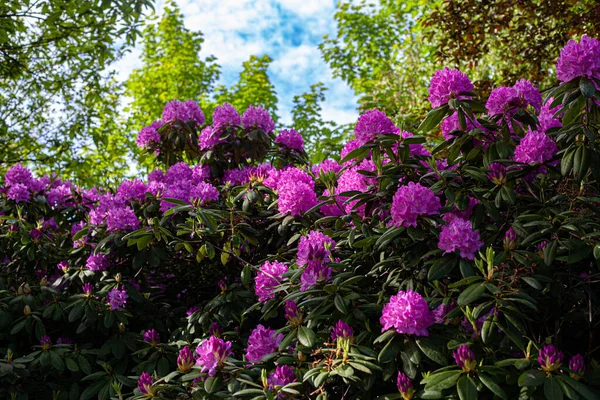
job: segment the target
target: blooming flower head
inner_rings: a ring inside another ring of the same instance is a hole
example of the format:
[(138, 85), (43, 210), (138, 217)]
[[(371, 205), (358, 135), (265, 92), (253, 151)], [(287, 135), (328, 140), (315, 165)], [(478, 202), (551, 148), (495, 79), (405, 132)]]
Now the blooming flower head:
[(547, 372), (551, 372), (556, 370), (560, 368), (563, 360), (563, 353), (558, 351), (554, 345), (550, 344), (543, 347), (539, 350), (538, 362), (543, 370)]
[(154, 381), (151, 375), (147, 372), (143, 372), (140, 376), (138, 380), (138, 390), (149, 398), (154, 397), (156, 390), (153, 386)]
[(217, 201), (219, 197), (219, 193), (217, 188), (210, 184), (205, 182), (201, 182), (192, 188), (190, 192), (190, 200), (195, 204), (199, 206), (204, 206), (208, 204), (213, 201)]
[(140, 222), (134, 212), (130, 207), (116, 207), (111, 209), (110, 209), (106, 215), (106, 227), (109, 232), (124, 231), (131, 231), (139, 228)]
[(299, 242), (296, 263), (299, 266), (304, 266), (310, 261), (324, 261), (330, 257), (331, 253), (331, 249), (335, 248), (336, 244), (333, 239), (319, 231), (310, 231), (307, 235), (302, 237)]
[(428, 327), (434, 324), (434, 316), (424, 298), (419, 294), (411, 290), (400, 291), (397, 295), (391, 296), (390, 301), (384, 306), (380, 320), (383, 332), (393, 328), (400, 334), (410, 334), (418, 336), (429, 336)]
[(562, 82), (568, 82), (579, 77), (583, 77), (600, 79), (600, 40), (583, 35), (579, 43), (571, 39), (561, 51), (558, 59), (556, 69), (557, 78)]
[[(273, 373), (269, 375), (268, 380), (267, 378), (268, 385), (271, 390), (275, 390), (277, 388), (282, 387), (294, 382), (297, 382), (297, 378), (295, 373), (293, 367), (286, 365), (278, 365)], [(285, 395), (284, 394), (280, 394), (277, 399), (283, 399)]]
[(235, 107), (227, 103), (223, 103), (215, 108), (213, 115), (213, 126), (214, 130), (219, 130), (223, 128), (241, 125), (241, 118)]
[(201, 345), (196, 348), (196, 352), (198, 357), (196, 361), (196, 365), (201, 366), (201, 372), (208, 372), (208, 376), (214, 376), (217, 369), (222, 367), (226, 359), (231, 353), (231, 347), (232, 343), (216, 337), (212, 336), (210, 338), (204, 341)]
[(455, 137), (454, 135), (450, 134), (450, 132), (457, 131), (463, 131), (468, 132), (474, 129), (481, 129), (482, 127), (475, 119), (475, 124), (468, 118), (465, 119), (466, 125), (464, 131), (460, 125), (458, 114), (457, 111), (451, 115), (443, 120), (441, 127), (443, 137), (447, 140), (449, 140)]
[(539, 131), (544, 132), (550, 129), (554, 128), (558, 128), (562, 127), (562, 123), (559, 116), (555, 117), (555, 115), (558, 111), (562, 109), (562, 104), (557, 105), (553, 108), (550, 107), (554, 100), (551, 96), (542, 107), (538, 116), (540, 127)]
[(442, 70), (437, 70), (431, 80), (429, 90), (429, 100), (433, 108), (436, 108), (448, 103), (452, 98), (466, 99), (470, 99), (470, 96), (458, 95), (461, 93), (468, 92), (472, 92), (474, 87), (467, 75), (455, 69), (446, 68)]
[(398, 129), (390, 119), (381, 111), (375, 109), (367, 111), (360, 116), (354, 130), (356, 139), (359, 145), (363, 145), (374, 140), (376, 135), (397, 133)]
[(246, 353), (246, 357), (249, 362), (259, 362), (264, 357), (278, 351), (281, 342), (283, 338), (283, 334), (277, 334), (276, 331), (267, 328), (262, 325), (258, 325), (251, 333), (248, 340), (248, 347)]
[[(369, 181), (366, 176), (358, 172), (359, 167), (355, 166), (344, 171), (339, 178), (338, 183), (338, 193), (343, 193), (352, 191), (367, 192), (369, 189)], [(355, 207), (359, 201), (358, 199), (342, 205), (346, 213), (349, 214), (355, 209), (358, 215), (364, 216), (366, 212), (366, 206), (365, 204)], [(339, 202), (345, 202), (348, 198), (345, 196), (338, 196)]]
[(402, 396), (402, 400), (413, 400), (414, 391), (413, 387), (412, 382), (408, 376), (401, 372), (398, 372), (397, 383), (397, 387), (399, 391)]
[(438, 215), (441, 207), (440, 199), (429, 189), (418, 183), (410, 182), (406, 185), (400, 187), (393, 197), (391, 209), (392, 223), (396, 226), (417, 227), (417, 217), (423, 215)]
[(34, 228), (29, 231), (29, 234), (32, 240), (35, 242), (39, 241), (43, 236), (43, 234), (40, 229)]
[(576, 355), (572, 357), (569, 361), (569, 368), (572, 372), (570, 373), (571, 377), (577, 380), (581, 378), (585, 371), (585, 361), (582, 355), (580, 354), (576, 354)]
[(517, 235), (513, 228), (510, 228), (506, 231), (503, 242), (503, 246), (505, 251), (510, 251), (515, 249), (517, 247), (516, 246)]
[(314, 185), (307, 184), (303, 182), (288, 182), (278, 184), (278, 192), (279, 196), (278, 205), (279, 212), (283, 214), (288, 214), (292, 216), (300, 216), (318, 203), (316, 194), (314, 190)]
[(268, 111), (260, 106), (256, 106), (250, 105), (243, 115), (242, 120), (243, 124), (246, 129), (251, 128), (260, 128), (263, 132), (268, 133), (273, 131), (275, 127), (274, 123)]
[(493, 184), (497, 185), (503, 185), (506, 183), (507, 171), (505, 166), (499, 163), (495, 162), (490, 164), (488, 168), (489, 170), (488, 177)]
[(312, 170), (313, 175), (317, 176), (321, 174), (321, 173), (325, 174), (331, 171), (336, 172), (336, 173), (340, 171), (342, 167), (337, 161), (329, 159), (325, 159), (321, 163), (313, 165)]
[(301, 277), (301, 281), (300, 290), (305, 291), (312, 287), (316, 286), (320, 283), (324, 283), (330, 281), (332, 277), (332, 269), (318, 261), (310, 261), (304, 270)]
[(453, 352), (453, 356), (457, 365), (465, 372), (470, 372), (474, 370), (476, 366), (476, 361), (475, 356), (472, 350), (465, 344), (458, 346), (456, 351)]
[(107, 269), (109, 265), (109, 258), (107, 255), (98, 253), (100, 254), (93, 254), (89, 256), (86, 262), (86, 266), (88, 270), (95, 271), (103, 271)]
[(73, 200), (72, 185), (68, 183), (63, 183), (51, 189), (47, 192), (47, 199), (49, 204), (54, 208), (66, 207), (73, 204)]
[(458, 250), (461, 258), (465, 258), (470, 260), (474, 259), (475, 254), (484, 243), (480, 239), (479, 233), (472, 229), (471, 221), (461, 218), (455, 218), (450, 221), (450, 223), (442, 228), (438, 245), (439, 249), (444, 250), (444, 254), (453, 252)]
[(203, 128), (199, 136), (199, 146), (201, 150), (206, 150), (214, 148), (218, 144), (225, 142), (225, 139), (221, 139), (221, 134), (222, 136), (223, 131), (210, 126), (206, 126), (208, 127)]
[(13, 166), (9, 168), (5, 175), (5, 184), (8, 188), (17, 184), (23, 184), (28, 190), (34, 178), (30, 170), (18, 163)]
[(304, 148), (304, 141), (302, 135), (293, 129), (286, 130), (281, 131), (277, 136), (274, 142), (282, 145), (290, 149), (293, 149), (301, 152)]
[(126, 289), (124, 288), (120, 290), (115, 287), (108, 293), (106, 298), (111, 310), (120, 310), (125, 307), (127, 301), (128, 295)]
[(126, 201), (134, 201), (143, 202), (146, 198), (146, 192), (149, 190), (146, 184), (137, 179), (132, 180), (126, 180), (122, 182), (117, 190), (116, 197), (117, 197)]
[(150, 329), (144, 333), (144, 336), (143, 341), (149, 343), (152, 347), (156, 347), (157, 344), (160, 343), (160, 336), (158, 332), (154, 329)]
[(180, 350), (177, 359), (177, 366), (179, 371), (185, 373), (189, 372), (195, 364), (196, 360), (195, 361), (194, 354), (187, 344), (183, 349)]
[(30, 201), (31, 195), (29, 190), (26, 185), (18, 183), (13, 185), (9, 188), (7, 193), (7, 197), (17, 203), (25, 202), (25, 203)]
[(203, 113), (196, 102), (192, 100), (186, 100), (184, 103), (178, 100), (174, 100), (170, 102), (167, 102), (163, 111), (162, 120), (167, 123), (177, 120), (184, 122), (194, 121), (197, 125), (203, 125), (205, 120), (204, 114)]
[(264, 303), (276, 296), (274, 290), (276, 286), (278, 286), (283, 278), (283, 274), (289, 269), (286, 265), (278, 261), (274, 261), (272, 262), (266, 261), (260, 268), (255, 279), (255, 292), (259, 301)]
[(52, 348), (52, 341), (49, 336), (43, 336), (40, 340), (40, 344), (42, 348), (43, 351), (46, 351)]
[(160, 144), (161, 137), (158, 131), (164, 124), (160, 119), (156, 121), (152, 122), (152, 124), (141, 129), (141, 130), (138, 134), (136, 141), (137, 146), (146, 149), (150, 148), (156, 144)]
[(292, 300), (287, 300), (285, 304), (285, 319), (289, 322), (291, 326), (296, 327), (301, 325), (303, 320), (303, 312), (297, 309), (297, 304)]
[(514, 161), (521, 163), (530, 164), (535, 162), (542, 163), (550, 160), (557, 153), (557, 147), (555, 142), (548, 136), (544, 133), (530, 130), (515, 149), (514, 154)]

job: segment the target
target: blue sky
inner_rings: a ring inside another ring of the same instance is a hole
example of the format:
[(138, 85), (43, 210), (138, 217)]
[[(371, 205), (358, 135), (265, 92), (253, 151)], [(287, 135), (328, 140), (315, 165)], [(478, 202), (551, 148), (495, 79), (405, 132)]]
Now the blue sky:
[[(243, 62), (251, 55), (268, 54), (273, 60), (270, 69), (270, 77), (276, 89), (279, 100), (279, 113), (283, 123), (289, 122), (293, 96), (306, 92), (313, 83), (322, 82), (328, 87), (327, 98), (323, 106), (323, 118), (340, 123), (353, 123), (357, 120), (356, 99), (352, 90), (339, 79), (333, 79), (331, 71), (322, 59), (318, 48), (324, 34), (335, 34), (334, 12), (336, 0), (176, 0), (184, 16), (185, 26), (191, 30), (203, 32), (205, 41), (201, 56), (215, 55), (222, 68), (221, 83), (229, 85), (236, 81)], [(136, 48), (116, 65), (119, 79), (124, 80), (139, 64), (140, 49)], [(164, 2), (159, 0), (156, 6), (157, 13), (161, 12)]]

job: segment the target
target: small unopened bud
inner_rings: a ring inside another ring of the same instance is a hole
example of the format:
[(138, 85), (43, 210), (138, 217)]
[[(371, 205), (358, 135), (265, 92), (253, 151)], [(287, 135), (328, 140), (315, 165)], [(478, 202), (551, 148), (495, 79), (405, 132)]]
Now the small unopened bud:
[(121, 283), (122, 278), (122, 274), (121, 273), (117, 273), (115, 276), (115, 280), (117, 283)]
[(119, 323), (118, 327), (119, 331), (121, 334), (125, 332), (126, 331), (126, 327), (122, 322), (120, 323)]
[(458, 366), (461, 367), (464, 372), (470, 372), (475, 369), (476, 363), (475, 356), (473, 352), (468, 346), (463, 344), (459, 346), (453, 354), (453, 356)]
[(40, 281), (40, 286), (46, 286), (48, 285), (48, 281), (46, 277), (43, 277)]
[(558, 351), (555, 346), (550, 344), (545, 346), (539, 350), (538, 361), (542, 369), (547, 372), (551, 372), (559, 369), (562, 363), (563, 357), (563, 353)]
[(29, 305), (25, 305), (24, 309), (23, 310), (24, 315), (27, 316), (31, 315), (32, 312), (30, 307)]
[(23, 286), (23, 291), (25, 294), (29, 294), (31, 293), (31, 289), (29, 285), (26, 282)]

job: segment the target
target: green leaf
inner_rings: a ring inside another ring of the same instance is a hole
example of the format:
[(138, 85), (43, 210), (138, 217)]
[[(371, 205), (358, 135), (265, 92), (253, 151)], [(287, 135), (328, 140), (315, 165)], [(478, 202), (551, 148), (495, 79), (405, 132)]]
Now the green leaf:
[(440, 346), (435, 345), (432, 339), (426, 338), (421, 338), (416, 340), (416, 344), (427, 357), (433, 361), (439, 364), (444, 366), (448, 365), (447, 359), (443, 353), (440, 349)]
[(508, 400), (508, 397), (502, 388), (489, 376), (485, 374), (478, 374), (478, 377), (484, 385), (498, 397), (504, 400)]
[(425, 389), (429, 391), (437, 391), (450, 388), (454, 386), (461, 375), (461, 371), (443, 371), (445, 372), (436, 373), (430, 376), (423, 381), (425, 384)]
[(547, 400), (563, 400), (563, 392), (559, 384), (555, 378), (551, 377), (546, 379), (544, 383), (544, 393)]
[(459, 396), (460, 400), (478, 400), (478, 395), (477, 388), (475, 384), (471, 378), (467, 375), (460, 377), (457, 383), (457, 389)]
[(204, 384), (204, 388), (207, 393), (211, 394), (215, 393), (219, 390), (222, 385), (222, 378), (219, 376), (213, 376), (207, 378)]
[(479, 299), (485, 291), (485, 287), (484, 283), (477, 283), (468, 287), (462, 292), (460, 294), (457, 301), (459, 305), (463, 306), (471, 303)]
[(447, 104), (440, 107), (432, 110), (428, 113), (425, 119), (419, 126), (416, 131), (426, 133), (430, 131), (439, 124), (446, 115), (449, 108)]
[(311, 347), (314, 345), (316, 338), (315, 332), (306, 327), (302, 326), (301, 325), (298, 329), (298, 334), (297, 336), (299, 341), (302, 345), (307, 347)]
[(524, 372), (519, 376), (518, 381), (519, 386), (539, 386), (543, 383), (545, 378), (545, 374), (543, 371), (539, 370), (532, 369)]
[(439, 261), (435, 263), (429, 268), (427, 280), (432, 281), (441, 279), (450, 274), (457, 264), (457, 258), (450, 256), (443, 256)]

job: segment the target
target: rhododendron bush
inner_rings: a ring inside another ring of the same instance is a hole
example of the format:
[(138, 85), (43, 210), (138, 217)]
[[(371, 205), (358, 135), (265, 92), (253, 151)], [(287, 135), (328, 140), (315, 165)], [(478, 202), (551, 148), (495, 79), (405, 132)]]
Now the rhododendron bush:
[(494, 90), (487, 100), (478, 97), (466, 73), (446, 68), (433, 75), (428, 93), (433, 108), (415, 133), (402, 130), (380, 110), (369, 110), (358, 118), (354, 137), (344, 147), (340, 159), (309, 166), (301, 132), (277, 129), (269, 114), (259, 106), (239, 111), (227, 103), (216, 108), (209, 126), (199, 106), (192, 100), (168, 102), (162, 118), (139, 132), (137, 145), (157, 158), (157, 169), (144, 179), (124, 180), (116, 189), (81, 188), (52, 176), (34, 177), (23, 165), (10, 166), (4, 177), (0, 202), (0, 397), (20, 399), (160, 398), (167, 399), (277, 398), (362, 399), (600, 399), (600, 301), (599, 297), (600, 157), (600, 41), (585, 37), (579, 42), (569, 42), (558, 58), (556, 74), (561, 84), (542, 92), (526, 79)]

